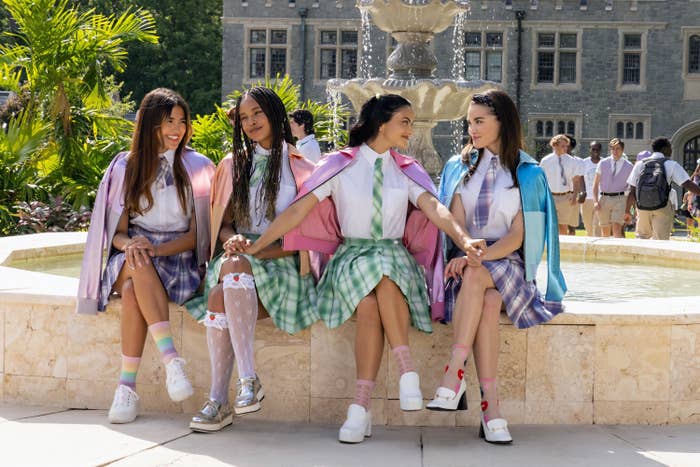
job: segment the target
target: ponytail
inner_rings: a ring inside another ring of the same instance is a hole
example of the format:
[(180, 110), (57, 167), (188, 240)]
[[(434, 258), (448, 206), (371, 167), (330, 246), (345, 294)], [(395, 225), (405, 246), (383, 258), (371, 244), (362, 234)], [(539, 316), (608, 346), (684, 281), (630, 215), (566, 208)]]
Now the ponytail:
[(388, 94), (378, 97), (374, 96), (364, 103), (361, 109), (357, 123), (349, 130), (349, 146), (354, 147), (358, 146), (372, 139), (378, 134), (380, 126), (390, 120), (397, 110), (406, 106), (410, 107), (411, 103), (401, 96), (394, 94)]

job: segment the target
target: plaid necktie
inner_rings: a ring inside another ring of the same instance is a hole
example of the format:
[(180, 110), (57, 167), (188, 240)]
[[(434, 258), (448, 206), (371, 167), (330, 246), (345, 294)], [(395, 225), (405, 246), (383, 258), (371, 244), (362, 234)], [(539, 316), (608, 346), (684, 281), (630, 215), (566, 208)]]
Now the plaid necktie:
[(383, 160), (380, 156), (376, 158), (374, 166), (373, 187), (373, 211), (371, 225), (371, 235), (374, 240), (378, 240), (382, 238), (383, 234), (382, 205), (382, 198), (383, 176), (382, 166)]
[(497, 156), (491, 158), (488, 168), (480, 189), (476, 204), (473, 222), (476, 227), (481, 229), (487, 225), (489, 217), (489, 208), (492, 202), (493, 195), (498, 163), (498, 159)]
[(560, 173), (562, 184), (565, 188), (567, 185), (567, 181), (562, 159), (563, 156), (556, 156), (558, 160), (558, 162), (560, 169)]
[(168, 186), (172, 186), (174, 183), (174, 178), (172, 168), (166, 157), (162, 154), (160, 157), (160, 163), (158, 171), (155, 182), (158, 189), (163, 189)]
[(250, 181), (250, 187), (256, 187), (266, 172), (269, 162), (269, 154), (256, 154), (254, 161), (254, 166)]

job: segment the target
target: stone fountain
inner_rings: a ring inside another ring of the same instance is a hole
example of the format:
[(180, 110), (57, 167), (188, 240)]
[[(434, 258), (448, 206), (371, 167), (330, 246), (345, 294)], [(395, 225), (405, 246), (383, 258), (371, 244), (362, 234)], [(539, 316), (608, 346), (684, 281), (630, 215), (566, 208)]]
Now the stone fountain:
[(358, 0), (358, 7), (364, 15), (368, 12), (376, 26), (383, 31), (390, 33), (398, 44), (387, 60), (387, 67), (391, 74), (386, 78), (357, 78), (349, 80), (335, 79), (329, 81), (328, 88), (332, 91), (338, 91), (346, 95), (358, 113), (363, 103), (373, 96), (391, 93), (398, 94), (410, 101), (416, 114), (413, 136), (410, 143), (408, 154), (419, 159), (429, 173), (436, 175), (440, 173), (443, 162), (433, 145), (432, 131), (439, 121), (452, 121), (465, 117), (471, 95), (496, 87), (495, 83), (480, 80), (466, 81), (459, 79), (439, 79), (434, 76), (438, 62), (431, 45), (434, 35), (443, 31), (454, 23), (455, 16), (468, 10), (468, 0)]

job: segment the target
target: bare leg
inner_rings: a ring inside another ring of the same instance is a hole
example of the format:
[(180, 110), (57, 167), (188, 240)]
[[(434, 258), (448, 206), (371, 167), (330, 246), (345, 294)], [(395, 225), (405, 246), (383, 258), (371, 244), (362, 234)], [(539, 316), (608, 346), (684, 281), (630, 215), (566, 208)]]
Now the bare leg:
[(622, 224), (617, 223), (613, 223), (612, 225), (613, 235), (614, 237), (619, 238), (624, 238), (624, 235), (622, 229)]
[(122, 307), (121, 318), (121, 340), (122, 354), (131, 357), (141, 357), (143, 352), (147, 331), (147, 324), (143, 317), (136, 298), (132, 280), (128, 279), (123, 284), (121, 288)]
[(370, 406), (371, 395), (374, 387), (376, 378), (381, 362), (384, 344), (384, 334), (375, 294), (372, 292), (359, 303), (356, 310), (357, 316), (357, 323), (355, 341), (356, 374), (357, 376), (355, 398), (354, 403), (362, 406), (368, 410)]
[(611, 229), (611, 225), (606, 225), (608, 226), (601, 226), (601, 236), (604, 237), (610, 237), (612, 234)]
[(153, 265), (150, 262), (142, 266), (131, 269), (124, 265), (115, 283), (114, 287), (121, 295), (121, 290), (125, 282), (130, 279), (132, 283), (134, 295), (140, 311), (145, 321), (148, 325), (169, 320), (168, 296)]
[(498, 360), (500, 347), (499, 324), (499, 319), (502, 300), (500, 295), (496, 289), (488, 289), (485, 294), (483, 310), (473, 346), (474, 357), (482, 395), (482, 408), (486, 420), (500, 418), (497, 387)]
[(389, 278), (384, 276), (375, 289), (382, 324), (386, 333), (389, 343), (392, 348), (408, 345), (408, 331), (410, 320), (408, 305), (399, 287)]

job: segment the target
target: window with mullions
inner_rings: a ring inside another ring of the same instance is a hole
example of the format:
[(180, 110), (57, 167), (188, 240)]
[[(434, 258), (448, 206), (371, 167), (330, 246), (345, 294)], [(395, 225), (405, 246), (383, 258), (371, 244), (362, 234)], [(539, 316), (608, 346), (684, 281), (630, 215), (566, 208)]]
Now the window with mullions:
[(470, 31), (465, 33), (464, 48), (465, 46), (465, 80), (474, 80), (483, 79), (496, 82), (503, 82), (503, 58), (504, 36), (502, 32), (486, 32), (488, 31), (474, 32)]
[(621, 139), (634, 140), (632, 139), (641, 140), (645, 139), (644, 122), (640, 121), (617, 121), (615, 125), (615, 137)]
[(700, 35), (691, 35), (688, 41), (688, 73), (700, 73)]
[(622, 62), (621, 85), (641, 85), (641, 80), (643, 45), (642, 34), (638, 33), (624, 33), (622, 36)]
[(578, 68), (579, 54), (578, 33), (560, 32), (538, 32), (536, 38), (536, 84), (546, 84), (559, 85), (578, 84)]
[(324, 80), (336, 78), (351, 79), (357, 77), (358, 55), (358, 44), (359, 36), (357, 30), (332, 29), (334, 30), (321, 30), (318, 32), (317, 41), (319, 53), (319, 67), (317, 73), (318, 79)]
[(548, 143), (552, 137), (557, 134), (565, 134), (575, 136), (577, 128), (577, 122), (572, 119), (563, 118), (559, 119), (538, 119), (534, 121), (534, 157), (538, 160), (553, 151)]
[(262, 79), (268, 76), (274, 77), (278, 74), (283, 75), (287, 73), (288, 31), (285, 29), (257, 28), (248, 30), (247, 52), (248, 66), (246, 76), (247, 79)]

